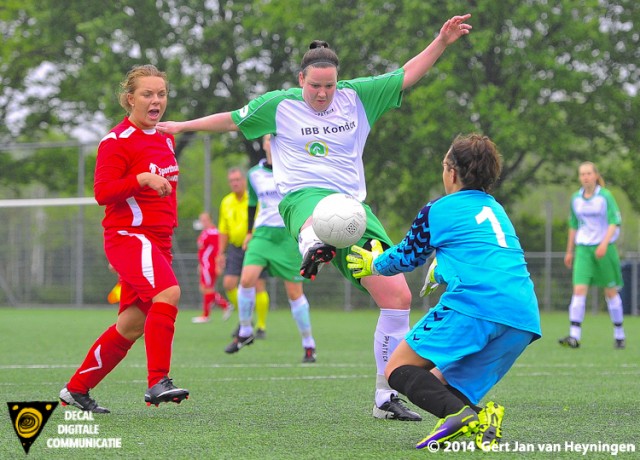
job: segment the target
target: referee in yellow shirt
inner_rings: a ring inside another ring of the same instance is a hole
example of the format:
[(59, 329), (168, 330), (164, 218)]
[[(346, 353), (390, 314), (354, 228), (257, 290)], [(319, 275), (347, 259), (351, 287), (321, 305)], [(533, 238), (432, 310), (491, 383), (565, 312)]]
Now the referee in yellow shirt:
[[(220, 249), (217, 262), (219, 273), (223, 271), (223, 286), (228, 298), (233, 304), (237, 306), (237, 289), (242, 269), (245, 250), (242, 246), (248, 231), (248, 198), (246, 176), (241, 168), (233, 167), (228, 170), (227, 177), (231, 192), (222, 199), (220, 206), (218, 224)], [(266, 281), (267, 273), (264, 269), (256, 286), (256, 303), (255, 307), (256, 317), (256, 339), (265, 338), (266, 330), (266, 319), (269, 307), (269, 298), (266, 288)]]

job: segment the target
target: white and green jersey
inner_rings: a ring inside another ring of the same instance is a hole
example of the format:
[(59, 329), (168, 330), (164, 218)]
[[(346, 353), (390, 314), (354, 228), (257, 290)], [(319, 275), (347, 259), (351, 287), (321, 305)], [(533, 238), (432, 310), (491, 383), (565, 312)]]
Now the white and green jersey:
[(248, 185), (249, 206), (259, 206), (257, 216), (254, 223), (254, 228), (263, 227), (285, 227), (284, 222), (278, 211), (278, 206), (282, 198), (276, 187), (272, 169), (266, 165), (266, 160), (262, 159), (259, 163), (248, 171)]
[(231, 112), (233, 120), (247, 139), (254, 139), (272, 133), (271, 143), (274, 178), (279, 191), (283, 196), (290, 192), (309, 187), (320, 187), (349, 194), (364, 202), (366, 195), (366, 188), (362, 158), (367, 138), (373, 124), (389, 109), (399, 107), (401, 103), (404, 69), (399, 69), (393, 72), (382, 75), (338, 82), (332, 103), (325, 111), (317, 112), (304, 101), (301, 87), (269, 92), (251, 101), (244, 108)]
[[(576, 245), (598, 245), (604, 238), (608, 229), (609, 225), (614, 224), (620, 226), (621, 220), (621, 215), (617, 204), (611, 193), (606, 189), (599, 186), (596, 186), (593, 196), (589, 198), (584, 198), (584, 189), (582, 188), (571, 196), (571, 212), (569, 222), (570, 228), (577, 230), (575, 240)], [(610, 242), (616, 241), (619, 235), (620, 228), (618, 227)]]

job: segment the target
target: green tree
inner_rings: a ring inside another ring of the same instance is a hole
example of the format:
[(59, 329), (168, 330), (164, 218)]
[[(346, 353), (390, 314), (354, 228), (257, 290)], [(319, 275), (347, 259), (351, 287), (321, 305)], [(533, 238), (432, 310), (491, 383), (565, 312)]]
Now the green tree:
[[(309, 42), (317, 38), (328, 40), (341, 57), (340, 78), (378, 74), (397, 68), (425, 47), (437, 33), (444, 20), (454, 14), (470, 12), (474, 32), (450, 47), (424, 81), (405, 93), (402, 108), (384, 116), (374, 128), (364, 152), (370, 202), (390, 228), (401, 230), (425, 201), (442, 192), (440, 161), (455, 134), (475, 130), (491, 136), (502, 149), (506, 165), (496, 195), (506, 206), (513, 206), (524, 193), (547, 184), (573, 184), (577, 164), (585, 158), (597, 162), (610, 183), (632, 190), (638, 189), (636, 147), (639, 143), (638, 82), (640, 4), (631, 0), (561, 0), (554, 2), (532, 0), (424, 2), (420, 0), (384, 1), (242, 1), (210, 2), (178, 0), (98, 2), (42, 0), (7, 0), (0, 12), (0, 32), (4, 40), (0, 56), (0, 141), (41, 140), (55, 130), (70, 134), (80, 127), (99, 136), (124, 115), (114, 94), (119, 82), (132, 65), (148, 61), (167, 71), (171, 84), (171, 100), (165, 119), (186, 119), (242, 107), (249, 99), (267, 90), (297, 85), (298, 64)], [(214, 152), (247, 152), (253, 164), (260, 154), (259, 143), (233, 135), (216, 137)], [(18, 108), (30, 113), (22, 126), (11, 122)], [(179, 136), (179, 153), (191, 141), (192, 135)], [(640, 210), (640, 196), (632, 197), (633, 205)]]
[(441, 5), (423, 1), (377, 2), (300, 2), (283, 9), (280, 1), (263, 4), (259, 25), (265, 29), (262, 34), (281, 30), (292, 41), (304, 44), (291, 54), (298, 62), (305, 44), (316, 38), (326, 39), (341, 56), (340, 78), (351, 78), (395, 69), (423, 49), (438, 31), (445, 18), (465, 12), (472, 12), (473, 33), (449, 48), (424, 80), (405, 93), (402, 108), (380, 119), (370, 136), (365, 153), (369, 200), (392, 229), (401, 229), (427, 199), (442, 193), (440, 161), (456, 133), (478, 130), (492, 137), (502, 149), (505, 163), (501, 182), (495, 193), (500, 201), (511, 207), (525, 194), (546, 184), (565, 184), (572, 187), (578, 162), (588, 159), (598, 162), (611, 183), (624, 182), (636, 187), (634, 147), (637, 143), (638, 106), (634, 91), (638, 86), (638, 35), (632, 26), (640, 21), (640, 8), (636, 2), (562, 1), (447, 2)]
[[(478, 130), (492, 137), (502, 150), (505, 162), (501, 183), (496, 191), (497, 199), (511, 207), (523, 194), (549, 183), (573, 184), (578, 162), (589, 159), (601, 164), (611, 183), (628, 176), (610, 172), (609, 168), (622, 167), (632, 179), (632, 161), (627, 154), (635, 149), (638, 131), (629, 126), (638, 118), (637, 97), (631, 97), (630, 88), (637, 85), (637, 46), (638, 36), (629, 26), (640, 21), (638, 3), (625, 1), (612, 3), (594, 1), (528, 2), (471, 2), (473, 32), (462, 43), (453, 44), (422, 83), (406, 93), (404, 106), (390, 123), (390, 128), (379, 130), (379, 142), (368, 152), (380, 157), (375, 163), (381, 170), (368, 185), (377, 199), (406, 202), (417, 196), (418, 202), (440, 185), (438, 162), (456, 133)], [(401, 62), (421, 48), (414, 38), (422, 30), (435, 30), (438, 23), (423, 24), (423, 18), (431, 16), (427, 6), (416, 2), (411, 11), (417, 12), (405, 19), (401, 40), (407, 42), (406, 51), (397, 55)], [(389, 188), (374, 179), (393, 174), (392, 182), (402, 184), (394, 197), (387, 195)], [(469, 2), (447, 2), (450, 14), (467, 9)], [(400, 150), (409, 145), (413, 153), (395, 155), (389, 161), (389, 153)], [(405, 182), (406, 176), (413, 176), (416, 180)], [(387, 168), (390, 161), (397, 163)]]

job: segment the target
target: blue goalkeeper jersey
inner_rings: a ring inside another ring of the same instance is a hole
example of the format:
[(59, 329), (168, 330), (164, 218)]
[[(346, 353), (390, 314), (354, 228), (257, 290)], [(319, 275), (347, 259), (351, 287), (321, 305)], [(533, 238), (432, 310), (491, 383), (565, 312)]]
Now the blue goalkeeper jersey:
[(379, 273), (387, 276), (403, 272), (409, 272), (424, 264), (435, 249), (437, 261), (436, 280), (447, 285), (440, 299), (442, 305), (469, 316), (491, 321), (534, 333), (539, 338), (541, 334), (538, 304), (523, 252), (514, 228), (503, 207), (489, 194), (476, 190), (462, 190), (430, 202), (421, 209), (404, 239), (375, 259), (374, 264)]

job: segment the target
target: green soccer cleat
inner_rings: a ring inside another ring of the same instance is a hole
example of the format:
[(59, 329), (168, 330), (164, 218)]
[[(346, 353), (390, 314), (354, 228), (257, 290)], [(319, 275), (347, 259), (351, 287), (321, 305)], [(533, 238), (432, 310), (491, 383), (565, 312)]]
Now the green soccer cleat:
[(484, 451), (490, 451), (492, 447), (499, 443), (502, 437), (501, 426), (505, 410), (503, 406), (493, 402), (488, 402), (478, 415), (479, 423), (478, 430), (475, 437), (475, 442), (477, 447)]
[(432, 446), (436, 443), (439, 445), (447, 441), (451, 441), (463, 435), (469, 436), (477, 431), (479, 420), (478, 414), (468, 406), (464, 406), (461, 410), (444, 418), (440, 419), (430, 434), (415, 445), (417, 449), (421, 449), (425, 447)]

